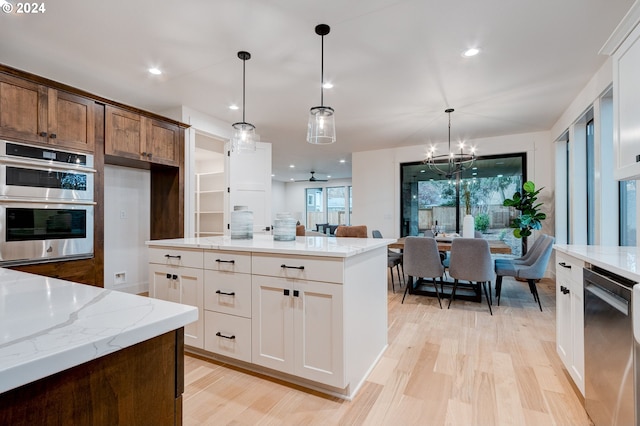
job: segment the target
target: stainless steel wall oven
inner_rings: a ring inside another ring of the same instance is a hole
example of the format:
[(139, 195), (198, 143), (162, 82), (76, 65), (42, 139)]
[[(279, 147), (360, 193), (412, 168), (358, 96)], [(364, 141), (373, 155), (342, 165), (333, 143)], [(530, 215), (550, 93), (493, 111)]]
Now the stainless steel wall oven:
[(94, 182), (93, 155), (0, 140), (0, 266), (24, 263), (31, 263), (61, 259), (74, 259), (93, 257), (94, 197)]

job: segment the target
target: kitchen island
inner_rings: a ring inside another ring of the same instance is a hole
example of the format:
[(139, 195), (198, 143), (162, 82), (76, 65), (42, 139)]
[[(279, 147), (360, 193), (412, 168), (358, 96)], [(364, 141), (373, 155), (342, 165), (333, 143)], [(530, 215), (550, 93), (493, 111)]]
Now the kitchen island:
[(183, 327), (198, 318), (197, 308), (31, 274), (0, 268), (0, 424), (181, 424), (183, 381)]
[(252, 240), (233, 240), (227, 237), (193, 238), (149, 241), (150, 296), (196, 306), (205, 312), (201, 320), (185, 328), (185, 344), (187, 350), (339, 397), (348, 399), (353, 397), (387, 347), (387, 247), (394, 239), (313, 237), (298, 237), (293, 241), (274, 241), (271, 235), (255, 235)]

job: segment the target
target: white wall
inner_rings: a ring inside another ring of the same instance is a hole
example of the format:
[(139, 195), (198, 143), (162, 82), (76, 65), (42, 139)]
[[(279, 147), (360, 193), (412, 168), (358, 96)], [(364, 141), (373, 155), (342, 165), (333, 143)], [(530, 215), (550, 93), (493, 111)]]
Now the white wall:
[[(104, 284), (105, 288), (113, 289), (131, 293), (139, 293), (148, 291), (148, 250), (144, 243), (150, 239), (150, 171), (109, 165), (104, 166)], [(115, 280), (115, 274), (125, 272), (125, 282), (117, 284)]]
[(284, 182), (272, 180), (272, 198), (271, 202), (272, 212), (271, 216), (272, 220), (276, 218), (276, 214), (282, 212), (287, 212), (286, 206), (289, 204), (287, 202), (286, 185)]
[[(426, 145), (394, 148), (372, 151), (357, 152), (352, 154), (353, 210), (352, 223), (365, 224), (370, 229), (379, 229), (385, 237), (396, 238), (400, 236), (401, 217), (400, 206), (400, 163), (420, 161), (426, 157)], [(527, 152), (527, 178), (535, 182), (537, 187), (545, 187), (539, 197), (546, 205), (542, 209), (551, 209), (553, 204), (555, 180), (554, 176), (555, 170), (552, 151), (553, 145), (549, 132), (538, 132), (471, 140), (466, 142), (476, 147), (478, 156)], [(543, 223), (543, 233), (554, 234), (554, 220), (552, 216)]]

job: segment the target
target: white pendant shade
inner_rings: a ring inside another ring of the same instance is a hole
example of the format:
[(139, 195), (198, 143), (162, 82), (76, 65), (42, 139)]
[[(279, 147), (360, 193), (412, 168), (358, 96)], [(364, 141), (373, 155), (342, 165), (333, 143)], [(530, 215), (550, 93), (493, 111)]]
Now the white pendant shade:
[(249, 123), (243, 122), (239, 122), (232, 125), (233, 129), (231, 140), (232, 150), (233, 152), (242, 153), (255, 152), (257, 136), (255, 132), (255, 126)]
[(336, 140), (334, 112), (333, 108), (321, 106), (317, 107), (311, 108), (309, 117), (307, 138), (307, 142), (314, 144), (330, 144), (335, 142)]

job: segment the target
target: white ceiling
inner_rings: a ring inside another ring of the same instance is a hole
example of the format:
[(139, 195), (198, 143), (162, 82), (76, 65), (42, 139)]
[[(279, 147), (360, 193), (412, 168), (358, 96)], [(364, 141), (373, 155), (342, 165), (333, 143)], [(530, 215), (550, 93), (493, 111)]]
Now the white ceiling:
[[(248, 50), (253, 57), (246, 63), (246, 120), (254, 124), (262, 140), (273, 143), (273, 170), (278, 180), (305, 179), (313, 169), (319, 179), (330, 173), (334, 179), (351, 176), (351, 152), (447, 141), (447, 106), (457, 109), (452, 115), (452, 140), (549, 130), (606, 58), (597, 53), (632, 4), (634, 0), (547, 0), (525, 1), (485, 0), (188, 0), (178, 1), (128, 0), (96, 1), (78, 0), (45, 1), (46, 12), (37, 15), (1, 14), (0, 19), (0, 63), (56, 80), (123, 103), (159, 113), (182, 104), (231, 123), (241, 120), (242, 112), (227, 109), (231, 103), (242, 104), (242, 61), (236, 57), (239, 50)], [(320, 38), (313, 30), (320, 22), (332, 26), (325, 40), (325, 79), (334, 83), (334, 88), (324, 92), (325, 103), (336, 110), (337, 143), (327, 146), (312, 146), (305, 142), (308, 110), (320, 103)], [(460, 53), (468, 47), (481, 47), (482, 53), (474, 58), (463, 58)], [(150, 66), (159, 66), (165, 74), (153, 77), (146, 72)]]

